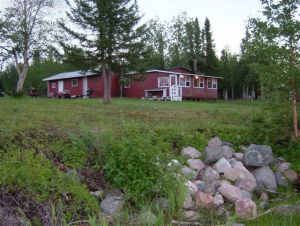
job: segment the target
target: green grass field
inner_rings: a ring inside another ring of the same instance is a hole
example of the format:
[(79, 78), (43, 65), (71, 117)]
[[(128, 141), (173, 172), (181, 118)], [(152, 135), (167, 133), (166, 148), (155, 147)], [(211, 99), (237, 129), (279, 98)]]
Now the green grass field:
[[(62, 190), (74, 197), (65, 204), (61, 211), (66, 212), (65, 219), (79, 219), (82, 215), (87, 216), (97, 211), (97, 201), (89, 195), (87, 188), (104, 185), (120, 187), (125, 183), (131, 194), (131, 204), (136, 207), (136, 198), (153, 196), (149, 188), (153, 186), (161, 186), (166, 189), (170, 189), (162, 185), (163, 178), (157, 183), (155, 176), (160, 175), (149, 162), (158, 155), (164, 160), (168, 161), (173, 158), (180, 158), (179, 151), (183, 146), (193, 146), (202, 151), (211, 137), (218, 136), (222, 139), (234, 143), (237, 147), (258, 142), (253, 125), (253, 117), (263, 112), (264, 104), (260, 102), (244, 101), (184, 102), (156, 102), (128, 99), (113, 99), (111, 105), (103, 105), (100, 99), (79, 99), (73, 100), (65, 99), (21, 98), (0, 98), (0, 153), (2, 157), (0, 161), (0, 184), (6, 193), (19, 192), (32, 202), (45, 204), (45, 200), (51, 200), (56, 207), (63, 199), (59, 198)], [(106, 173), (102, 179), (108, 182), (99, 182), (99, 178), (82, 184), (60, 172), (57, 168), (52, 166), (58, 162), (80, 172), (87, 172), (91, 175), (104, 169)], [(297, 225), (300, 219), (291, 217), (265, 216), (261, 219), (246, 223), (246, 225)], [(128, 162), (124, 165), (118, 165), (123, 160)], [(113, 170), (107, 170), (107, 165), (112, 166)], [(32, 209), (25, 214), (31, 216)], [(136, 194), (140, 191), (147, 191), (142, 194)], [(162, 188), (161, 194), (167, 194)], [(139, 168), (146, 169), (140, 172)]]

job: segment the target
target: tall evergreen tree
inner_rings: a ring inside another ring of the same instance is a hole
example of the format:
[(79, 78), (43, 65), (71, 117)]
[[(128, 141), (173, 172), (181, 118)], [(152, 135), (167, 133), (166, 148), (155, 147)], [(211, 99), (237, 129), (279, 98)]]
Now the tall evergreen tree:
[(213, 41), (211, 27), (210, 22), (208, 18), (207, 17), (204, 24), (203, 35), (203, 47), (205, 58), (204, 64), (202, 68), (201, 67), (202, 72), (206, 73), (208, 75), (216, 75), (218, 72), (218, 59), (215, 52), (214, 48), (215, 48)]
[[(83, 53), (84, 66), (88, 69), (101, 69), (104, 80), (104, 94), (103, 103), (109, 103), (111, 98), (111, 81), (112, 71), (118, 72), (122, 74), (130, 70), (138, 61), (143, 59), (144, 49), (144, 44), (142, 39), (144, 31), (144, 26), (137, 26), (141, 18), (138, 14), (138, 8), (136, 1), (126, 0), (74, 0), (72, 5), (68, 0), (67, 2), (70, 8), (70, 13), (67, 14), (69, 19), (85, 32), (78, 32), (67, 27), (65, 24), (61, 23), (63, 29), (80, 42), (79, 46)], [(62, 43), (66, 51), (75, 49)]]

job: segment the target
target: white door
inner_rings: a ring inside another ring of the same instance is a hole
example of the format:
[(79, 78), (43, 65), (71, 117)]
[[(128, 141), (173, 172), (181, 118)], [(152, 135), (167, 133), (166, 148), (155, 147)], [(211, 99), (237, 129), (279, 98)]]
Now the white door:
[(178, 75), (172, 74), (168, 77), (170, 78), (169, 85), (169, 93), (171, 101), (181, 101), (182, 99), (182, 88), (178, 85), (178, 81), (177, 76)]
[(58, 81), (58, 92), (63, 92), (64, 90), (64, 85), (63, 81)]
[(84, 77), (83, 80), (83, 96), (87, 96), (88, 84), (88, 82), (87, 77)]

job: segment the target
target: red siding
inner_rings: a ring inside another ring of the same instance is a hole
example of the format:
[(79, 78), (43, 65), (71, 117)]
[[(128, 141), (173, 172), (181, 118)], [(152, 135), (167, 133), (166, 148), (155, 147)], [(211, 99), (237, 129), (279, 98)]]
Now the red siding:
[[(125, 96), (131, 98), (140, 98), (144, 97), (145, 93), (144, 90), (151, 89), (158, 89), (158, 78), (161, 77), (169, 77), (169, 74), (165, 73), (156, 72), (152, 72), (147, 74), (147, 76), (145, 80), (140, 82), (135, 82), (131, 83), (129, 88), (125, 88), (124, 91)], [(204, 84), (205, 82), (204, 88), (194, 88), (194, 82), (192, 78), (191, 83), (191, 87), (183, 87), (182, 90), (183, 94), (183, 98), (200, 99), (217, 99), (218, 97), (218, 89), (208, 89), (207, 86), (207, 80), (205, 77)], [(178, 68), (180, 69), (177, 70), (182, 70), (182, 73), (187, 72), (183, 69)], [(169, 96), (169, 88), (167, 87), (168, 92), (167, 93)], [(179, 82), (179, 75), (178, 77), (178, 84)], [(174, 71), (174, 69), (171, 70)]]

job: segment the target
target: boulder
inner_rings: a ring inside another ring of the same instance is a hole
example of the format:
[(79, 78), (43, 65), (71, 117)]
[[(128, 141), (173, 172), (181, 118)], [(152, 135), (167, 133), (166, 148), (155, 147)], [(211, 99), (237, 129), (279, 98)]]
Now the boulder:
[(281, 172), (275, 172), (275, 174), (276, 180), (279, 186), (288, 187), (289, 184), (287, 178), (285, 177), (284, 176)]
[(209, 182), (205, 184), (204, 192), (212, 195), (215, 195), (218, 189), (221, 185), (221, 181), (217, 180), (211, 182)]
[(198, 212), (192, 211), (185, 211), (184, 210), (183, 215), (184, 220), (191, 221), (191, 222), (195, 222), (200, 220), (200, 214)]
[(97, 198), (102, 198), (104, 194), (104, 191), (102, 190), (99, 190), (95, 191), (89, 193)]
[(229, 168), (232, 168), (231, 164), (223, 157), (224, 158), (219, 159), (214, 165), (214, 169), (215, 169), (220, 173), (224, 173), (225, 170)]
[(268, 209), (269, 205), (269, 203), (267, 202), (260, 202), (259, 204), (259, 208), (263, 210), (264, 210)]
[(210, 166), (206, 168), (204, 172), (203, 180), (209, 182), (216, 181), (214, 180), (219, 180), (220, 178), (220, 176), (218, 172), (211, 167)]
[(243, 198), (243, 194), (241, 190), (238, 187), (231, 185), (223, 183), (219, 189), (218, 190), (220, 194), (221, 194), (227, 199), (231, 202), (234, 203), (238, 200)]
[(284, 176), (292, 183), (296, 183), (298, 180), (298, 174), (293, 170), (287, 170), (283, 172)]
[(214, 197), (211, 195), (200, 191), (198, 192), (197, 192), (195, 197), (196, 199), (196, 207), (207, 208), (213, 208), (214, 206)]
[(218, 207), (224, 204), (224, 199), (222, 195), (218, 193), (214, 196), (214, 204), (217, 208)]
[(192, 179), (196, 178), (197, 174), (197, 172), (193, 170), (188, 167), (184, 166), (181, 171), (181, 172), (184, 176), (185, 177), (188, 179)]
[(210, 139), (208, 142), (208, 147), (213, 147), (211, 148), (222, 146), (222, 142), (220, 138), (218, 137), (217, 137)]
[(190, 193), (187, 193), (185, 197), (184, 204), (183, 202), (183, 207), (184, 209), (188, 209), (192, 208), (195, 204)]
[(269, 200), (268, 194), (266, 192), (262, 192), (262, 194), (261, 194), (259, 199), (261, 200), (259, 201), (266, 202)]
[(241, 168), (233, 168), (227, 169), (224, 173), (225, 180), (226, 179), (236, 183), (237, 186), (251, 192), (252, 191), (253, 191), (257, 184), (256, 181), (255, 177), (245, 168), (243, 167), (239, 167)]
[(187, 191), (193, 196), (198, 192), (198, 188), (197, 185), (190, 181), (187, 181), (185, 184), (187, 188)]
[(15, 213), (18, 212), (13, 209), (8, 207), (1, 207), (0, 205), (0, 225), (7, 226), (24, 226), (28, 224), (22, 223), (20, 217)]
[(244, 179), (240, 179), (236, 181), (235, 186), (236, 186), (241, 189), (250, 192), (254, 191), (255, 188), (257, 184), (255, 178), (253, 179), (254, 178), (248, 179), (250, 178), (246, 178)]
[(266, 189), (273, 191), (277, 191), (277, 183), (276, 178), (273, 172), (270, 167), (266, 166), (259, 168), (255, 170), (252, 172), (255, 177), (258, 184), (263, 184)]
[(255, 203), (252, 200), (248, 199), (240, 199), (235, 202), (235, 208), (237, 216), (242, 217), (240, 218), (247, 219), (252, 218), (257, 216), (257, 207)]
[(193, 169), (194, 170), (199, 171), (205, 168), (206, 167), (205, 165), (201, 160), (197, 159), (189, 159), (187, 162), (189, 166), (189, 168)]
[(231, 147), (224, 145), (226, 146), (212, 147), (206, 147), (205, 150), (205, 158), (204, 163), (209, 164), (214, 163), (220, 159), (224, 157), (227, 158), (231, 158), (232, 156), (233, 150)]
[(244, 155), (243, 153), (235, 152), (237, 153), (233, 153), (233, 158), (234, 158), (239, 161), (243, 161)]
[(196, 149), (192, 147), (184, 147), (181, 152), (182, 155), (188, 158), (192, 158), (192, 159), (196, 158), (200, 158), (201, 157), (201, 153)]
[(281, 162), (277, 164), (277, 170), (282, 173), (283, 172), (290, 169), (291, 165), (290, 163), (285, 162)]
[(104, 213), (105, 213), (110, 216), (115, 216), (119, 214), (124, 205), (124, 200), (122, 196), (108, 196), (101, 202), (100, 207)]
[(252, 201), (252, 194), (249, 192), (245, 190), (241, 190), (242, 192), (242, 197), (245, 199), (251, 199)]
[(298, 214), (300, 213), (300, 208), (299, 204), (297, 205), (281, 205), (276, 207), (274, 211), (276, 213), (280, 215), (285, 215), (283, 216)]
[(269, 165), (272, 161), (273, 159), (273, 155), (272, 150), (270, 146), (262, 145), (258, 145), (252, 144), (246, 149), (248, 150), (244, 153), (244, 157), (243, 161), (245, 166), (249, 166), (260, 167)]
[(199, 191), (204, 191), (205, 190), (205, 186), (206, 186), (205, 182), (200, 180), (196, 180), (198, 181), (194, 181), (194, 183), (197, 187)]

